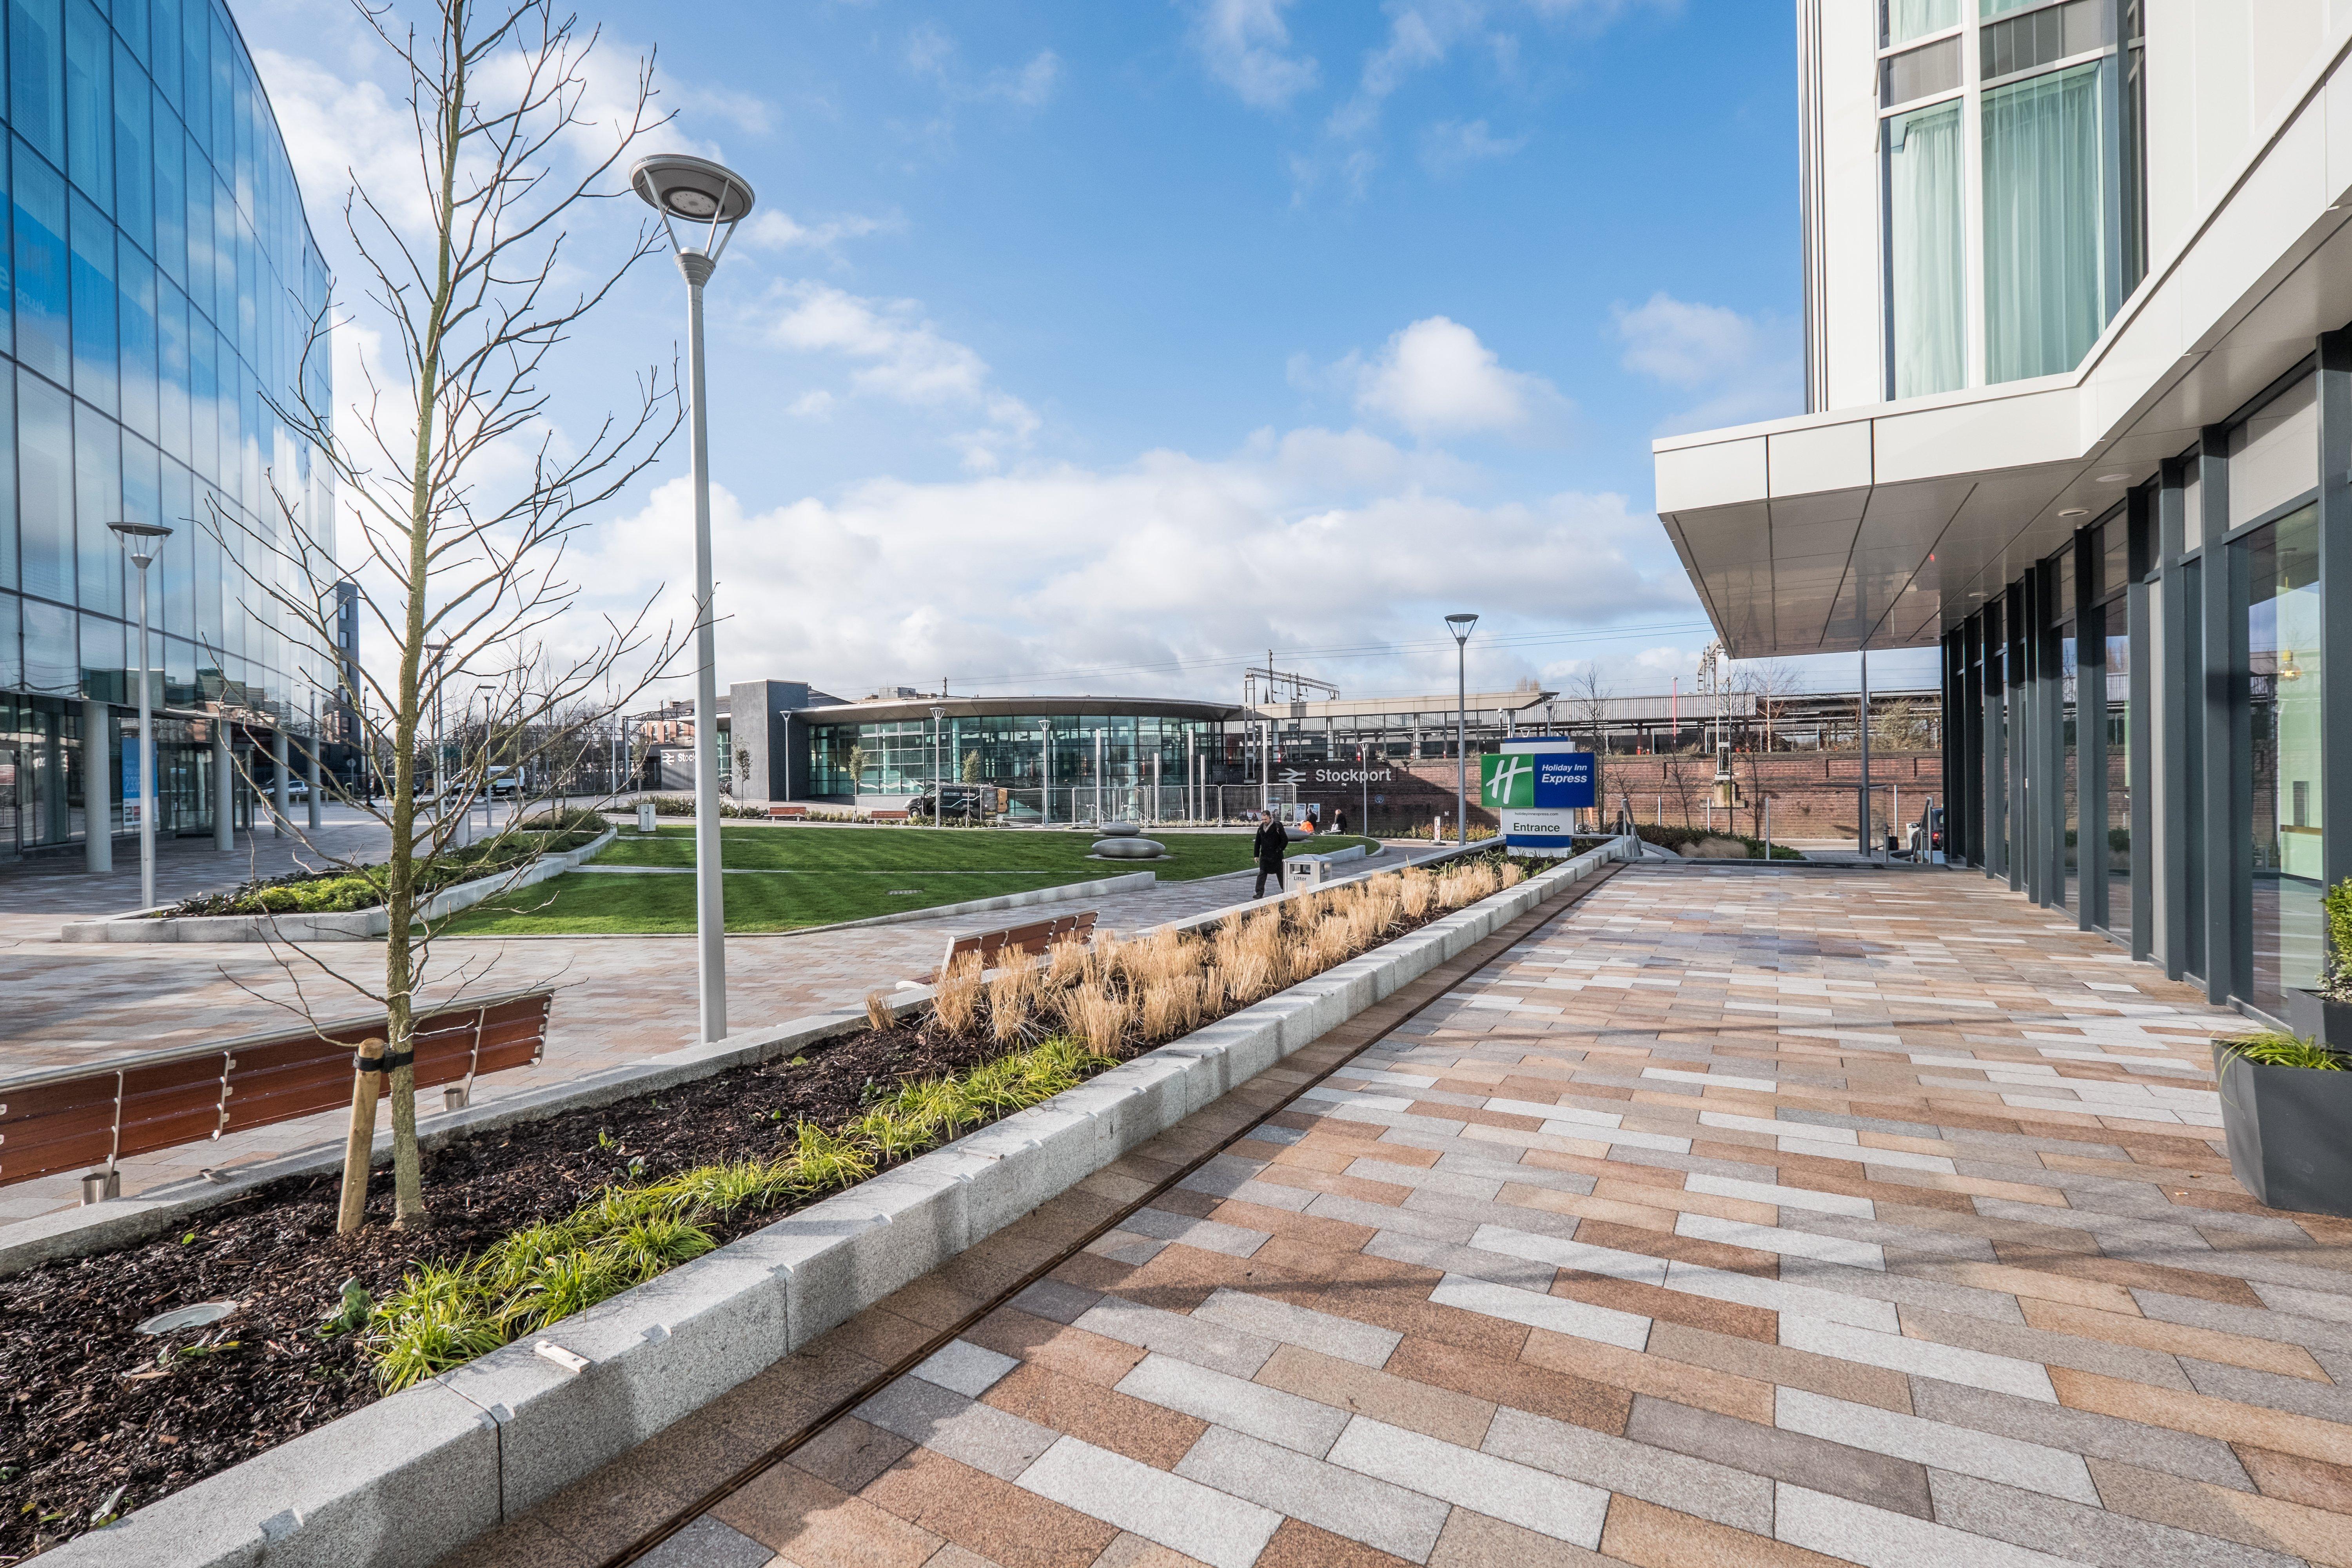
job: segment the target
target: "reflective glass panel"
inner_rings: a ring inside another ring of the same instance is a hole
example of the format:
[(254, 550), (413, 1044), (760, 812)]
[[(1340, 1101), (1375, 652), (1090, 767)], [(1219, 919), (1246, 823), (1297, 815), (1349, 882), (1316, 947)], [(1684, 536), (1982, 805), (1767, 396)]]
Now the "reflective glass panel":
[(2251, 769), (2253, 994), (2249, 1000), (2273, 1012), (2281, 1009), (2285, 990), (2314, 986), (2321, 976), (2323, 951), (2321, 756), (2323, 730), (2322, 595), (2319, 584), (2316, 508), (2312, 506), (2257, 531), (2247, 542), (2249, 578), (2247, 700), (2251, 712)]

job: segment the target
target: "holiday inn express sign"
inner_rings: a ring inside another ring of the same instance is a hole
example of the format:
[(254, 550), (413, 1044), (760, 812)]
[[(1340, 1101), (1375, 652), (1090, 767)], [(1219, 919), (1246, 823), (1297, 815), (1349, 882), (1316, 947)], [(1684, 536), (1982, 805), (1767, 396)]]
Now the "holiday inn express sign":
[(1512, 848), (1566, 853), (1573, 847), (1573, 810), (1592, 807), (1596, 802), (1594, 754), (1572, 750), (1570, 742), (1553, 739), (1505, 742), (1502, 752), (1480, 758), (1480, 804), (1498, 813), (1506, 843)]
[(1570, 751), (1563, 744), (1555, 750), (1508, 750), (1481, 758), (1481, 804), (1492, 809), (1571, 809), (1594, 805), (1593, 753)]

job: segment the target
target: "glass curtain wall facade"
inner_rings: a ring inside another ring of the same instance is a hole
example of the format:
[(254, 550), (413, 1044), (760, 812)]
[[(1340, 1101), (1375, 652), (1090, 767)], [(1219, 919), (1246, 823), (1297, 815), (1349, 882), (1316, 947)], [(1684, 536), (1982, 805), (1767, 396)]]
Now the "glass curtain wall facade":
[(2145, 270), (2142, 0), (1882, 0), (1879, 56), (1887, 396), (1898, 399), (2070, 371), (2081, 361)]
[[(1107, 713), (1064, 715), (968, 715), (850, 723), (813, 722), (809, 728), (809, 791), (817, 796), (927, 795), (936, 781), (983, 784), (1011, 793), (1006, 807), (1017, 819), (1066, 821), (1093, 815), (1097, 789), (1110, 793), (1104, 805), (1137, 810), (1136, 791), (1160, 791), (1173, 800), (1204, 763), (1213, 781), (1226, 775), (1228, 730), (1221, 721)], [(1165, 819), (1181, 814), (1164, 806), (1147, 815)]]
[[(163, 522), (175, 530), (149, 571), (153, 702), (184, 716), (158, 727), (162, 831), (194, 831), (211, 825), (211, 777), (194, 748), (209, 742), (197, 713), (224, 711), (265, 726), (303, 710), (315, 690), (334, 689), (330, 664), (272, 612), (259, 584), (293, 585), (277, 553), (289, 508), (311, 538), (331, 546), (331, 497), (323, 464), (270, 407), (327, 406), (328, 355), (303, 351), (331, 289), (275, 120), (230, 14), (205, 0), (8, 0), (0, 74), (6, 89), (0, 226), (0, 858), (79, 836), (89, 769), (105, 767), (110, 830), (121, 831), (126, 721), (135, 704), (137, 580), (110, 521)], [(105, 704), (102, 733), (84, 734), (90, 701)]]
[(2328, 635), (2328, 614), (2352, 608), (2352, 328), (2320, 338), (2312, 358), (2189, 449), (1946, 637), (1948, 853), (2022, 889), (2228, 1002), (2294, 1027), (2324, 971), (2323, 891), (2352, 876), (2351, 802), (2352, 725), (2328, 723), (2328, 693), (2352, 676), (2332, 667), (2352, 652)]

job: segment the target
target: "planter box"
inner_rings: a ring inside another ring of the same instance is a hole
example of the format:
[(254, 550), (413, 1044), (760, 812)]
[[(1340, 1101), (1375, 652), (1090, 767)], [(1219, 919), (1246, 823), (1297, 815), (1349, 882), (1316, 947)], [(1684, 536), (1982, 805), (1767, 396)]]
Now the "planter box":
[(2289, 990), (2286, 994), (2284, 1020), (2295, 1034), (2340, 1047), (2352, 1047), (2352, 1002), (2337, 1001), (2309, 990)]
[(2232, 1173), (2248, 1193), (2267, 1207), (2352, 1218), (2352, 1072), (2256, 1065), (2216, 1044), (2215, 1068)]
[[(59, 932), (64, 942), (195, 942), (372, 941), (385, 937), (389, 931), (388, 910), (381, 908), (337, 913), (289, 913), (151, 919), (143, 911), (101, 920), (67, 922)], [(437, 920), (500, 893), (526, 888), (577, 868), (613, 840), (616, 830), (608, 827), (600, 837), (575, 849), (547, 856), (530, 864), (446, 888), (424, 902), (419, 911), (422, 920)]]

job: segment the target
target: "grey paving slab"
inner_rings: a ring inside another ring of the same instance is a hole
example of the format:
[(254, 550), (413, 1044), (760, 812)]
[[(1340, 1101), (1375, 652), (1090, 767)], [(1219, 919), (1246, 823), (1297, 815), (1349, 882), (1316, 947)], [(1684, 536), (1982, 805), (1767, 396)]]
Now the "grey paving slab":
[(1213, 1426), (1178, 1465), (1175, 1472), (1331, 1532), (1413, 1562), (1424, 1561), (1435, 1544), (1452, 1507), (1430, 1496), (1222, 1427)]

